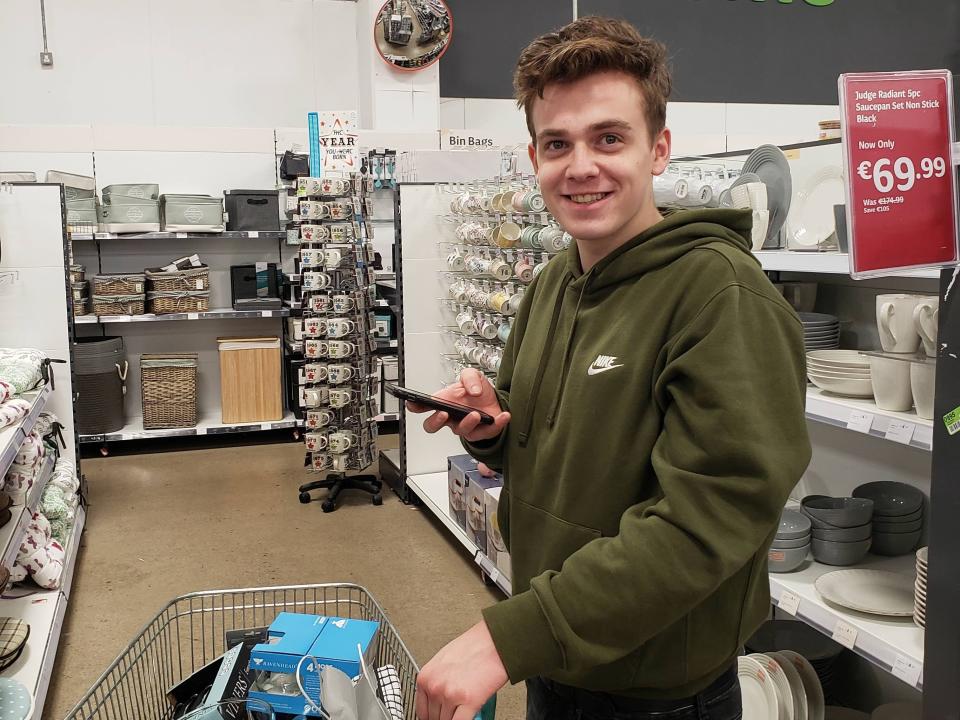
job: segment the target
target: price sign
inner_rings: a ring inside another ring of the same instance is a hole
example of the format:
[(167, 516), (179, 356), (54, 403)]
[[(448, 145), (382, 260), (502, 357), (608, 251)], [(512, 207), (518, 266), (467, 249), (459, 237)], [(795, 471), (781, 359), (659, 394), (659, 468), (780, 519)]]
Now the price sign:
[(919, 682), (922, 671), (922, 662), (913, 660), (901, 655), (897, 655), (892, 670), (892, 674), (896, 677), (902, 680), (912, 687), (916, 687)]
[(846, 428), (869, 435), (875, 417), (872, 413), (860, 411), (852, 411)]
[(844, 143), (845, 175), (851, 275), (856, 278), (884, 274), (892, 270), (949, 265), (958, 261), (955, 174), (952, 167), (952, 144), (954, 136), (952, 75), (946, 70), (896, 73), (862, 73), (841, 75), (839, 82)]
[(838, 621), (833, 632), (832, 638), (840, 644), (852, 650), (855, 646), (858, 633), (857, 629), (843, 621)]
[(800, 597), (791, 592), (784, 590), (781, 594), (778, 606), (781, 610), (795, 617), (799, 609), (800, 601)]

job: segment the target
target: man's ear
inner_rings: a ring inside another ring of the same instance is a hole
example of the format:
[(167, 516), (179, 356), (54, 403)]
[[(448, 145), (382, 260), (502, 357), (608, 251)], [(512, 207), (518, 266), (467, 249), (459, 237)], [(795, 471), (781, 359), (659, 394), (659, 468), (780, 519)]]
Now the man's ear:
[(538, 173), (538, 164), (535, 145), (532, 142), (528, 144), (528, 152), (535, 174)]
[(652, 150), (653, 154), (652, 175), (659, 175), (664, 172), (670, 161), (672, 137), (669, 128), (664, 128), (655, 139)]

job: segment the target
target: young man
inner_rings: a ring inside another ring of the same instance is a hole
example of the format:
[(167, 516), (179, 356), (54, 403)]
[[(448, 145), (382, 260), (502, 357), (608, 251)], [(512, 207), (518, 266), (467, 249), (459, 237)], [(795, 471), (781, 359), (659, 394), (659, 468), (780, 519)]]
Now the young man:
[(751, 213), (731, 210), (657, 211), (651, 179), (665, 170), (671, 151), (664, 117), (671, 84), (663, 45), (642, 37), (626, 22), (590, 17), (538, 38), (522, 54), (514, 77), (518, 101), (525, 111), (532, 139), (529, 151), (547, 207), (576, 240), (565, 255), (555, 258), (528, 289), (508, 343), (495, 388), (473, 369), (438, 395), (496, 415), (494, 426), (481, 426), (475, 413), (458, 423), (437, 412), (423, 423), (429, 433), (450, 426), (476, 458), (506, 473), (498, 520), (512, 555), (514, 596), (485, 610), (482, 621), (439, 652), (423, 669), (418, 681), (417, 714), (423, 720), (471, 720), (484, 701), (506, 682), (526, 681), (528, 720), (671, 717), (732, 720), (741, 716), (735, 657), (770, 609), (766, 556), (785, 501), (811, 457), (804, 416), (805, 378), (802, 328), (794, 312), (771, 285), (750, 251)]

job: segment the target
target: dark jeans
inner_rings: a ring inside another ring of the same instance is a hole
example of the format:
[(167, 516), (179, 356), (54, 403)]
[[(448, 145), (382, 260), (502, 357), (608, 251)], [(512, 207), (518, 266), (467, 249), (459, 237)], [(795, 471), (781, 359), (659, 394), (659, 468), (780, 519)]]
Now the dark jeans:
[(735, 669), (730, 669), (710, 686), (696, 696), (680, 700), (644, 700), (573, 688), (539, 677), (527, 681), (527, 720), (742, 720), (742, 710), (740, 688)]

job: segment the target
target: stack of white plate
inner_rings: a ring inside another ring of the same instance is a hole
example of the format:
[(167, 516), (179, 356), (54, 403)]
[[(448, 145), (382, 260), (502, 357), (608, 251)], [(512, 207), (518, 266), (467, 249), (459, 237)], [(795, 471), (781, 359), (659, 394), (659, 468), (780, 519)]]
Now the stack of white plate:
[(800, 654), (791, 651), (765, 652), (738, 658), (738, 673), (741, 689), (744, 720), (824, 720), (824, 696), (817, 673), (809, 662)]
[(804, 341), (806, 350), (831, 349), (839, 347), (839, 321), (836, 316), (820, 313), (800, 312), (798, 314), (804, 329)]
[(854, 350), (821, 350), (807, 351), (807, 372), (810, 379), (816, 386), (831, 393), (852, 397), (860, 397), (873, 398), (873, 390), (869, 358)]
[(925, 626), (925, 620), (927, 592), (927, 576), (928, 548), (924, 547), (916, 552), (916, 571), (917, 575), (915, 583), (914, 606), (915, 604), (913, 617), (916, 624), (923, 629)]

